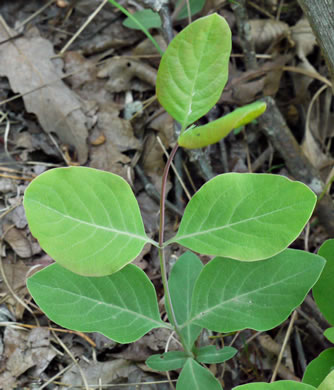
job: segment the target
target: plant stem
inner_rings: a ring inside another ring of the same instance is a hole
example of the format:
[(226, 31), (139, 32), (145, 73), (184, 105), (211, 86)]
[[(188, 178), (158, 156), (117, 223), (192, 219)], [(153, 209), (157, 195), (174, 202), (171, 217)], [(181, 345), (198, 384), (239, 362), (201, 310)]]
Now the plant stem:
[(166, 264), (165, 255), (163, 246), (164, 240), (165, 209), (166, 192), (166, 188), (168, 173), (173, 159), (175, 155), (179, 145), (176, 143), (171, 152), (165, 166), (162, 178), (161, 190), (160, 205), (160, 213), (159, 236), (159, 256), (161, 272), (162, 280), (163, 285), (166, 299), (166, 306), (168, 306), (171, 317), (170, 321), (174, 327), (175, 331), (178, 335), (185, 351), (189, 356), (193, 356), (192, 352), (189, 349), (184, 341), (180, 330), (177, 322), (172, 302), (167, 279)]

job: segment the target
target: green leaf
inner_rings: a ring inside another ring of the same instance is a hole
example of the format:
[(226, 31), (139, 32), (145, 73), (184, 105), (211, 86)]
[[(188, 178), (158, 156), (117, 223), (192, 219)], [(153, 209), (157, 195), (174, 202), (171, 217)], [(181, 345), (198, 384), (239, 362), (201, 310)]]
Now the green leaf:
[[(203, 265), (199, 258), (194, 254), (192, 252), (188, 251), (181, 256), (174, 265), (171, 272), (168, 282), (172, 302), (176, 319), (179, 325), (184, 323), (189, 320), (190, 316), (192, 295), (195, 283), (203, 267)], [(194, 325), (188, 325), (182, 331), (183, 340), (187, 345), (190, 350), (195, 342), (201, 331), (201, 327)], [(168, 313), (170, 318), (171, 318), (170, 313)]]
[(237, 352), (238, 352), (235, 348), (231, 347), (226, 347), (217, 350), (215, 346), (211, 345), (207, 346), (205, 346), (198, 349), (196, 353), (196, 360), (199, 362), (208, 364), (221, 363), (234, 357)]
[(228, 75), (228, 66), (231, 47), (231, 32), (226, 20), (217, 14), (212, 15), (201, 18), (192, 23), (179, 33), (171, 42), (162, 58), (157, 75), (156, 90), (158, 99), (167, 112), (182, 125), (184, 129), (209, 111), (218, 100), (226, 83)]
[(229, 173), (215, 177), (201, 187), (189, 202), (186, 208), (178, 231), (175, 237), (166, 243), (176, 242), (194, 251), (209, 255), (224, 256), (245, 261), (261, 260), (272, 256), (280, 252), (296, 239), (312, 214), (316, 201), (316, 196), (308, 187), (299, 182), (294, 182), (282, 176), (265, 174)]
[(318, 251), (318, 254), (326, 259), (326, 264), (324, 269), (318, 281), (312, 290), (315, 301), (324, 316), (330, 324), (334, 325), (334, 238), (329, 240), (325, 241)]
[[(194, 15), (202, 10), (204, 6), (205, 2), (205, 0), (189, 0), (189, 5), (191, 13), (191, 15)], [(188, 16), (188, 12), (187, 5), (185, 4), (180, 12), (177, 17), (177, 20), (181, 20), (187, 18)], [(176, 8), (182, 1), (182, 0), (178, 0), (176, 4)]]
[(301, 304), (310, 289), (318, 278), (324, 266), (325, 260), (317, 255), (297, 250), (287, 249), (274, 257), (254, 263), (242, 262), (227, 258), (216, 258), (209, 262), (204, 268), (196, 282), (193, 295), (191, 318), (188, 324), (193, 323), (214, 331), (227, 333), (247, 328), (263, 331), (273, 328), (283, 322), (296, 307)]
[(330, 342), (334, 344), (334, 327), (330, 328), (329, 328), (324, 331), (324, 335)]
[(183, 368), (180, 375), (176, 386), (176, 390), (223, 390), (220, 384), (218, 381), (208, 369), (206, 369), (200, 365), (193, 359), (189, 358)]
[(149, 357), (146, 361), (146, 365), (151, 368), (158, 371), (167, 371), (174, 370), (182, 368), (187, 360), (187, 356), (184, 352), (180, 351), (172, 351), (161, 354), (156, 354)]
[(27, 284), (29, 290), (35, 301), (52, 321), (66, 328), (84, 332), (98, 332), (120, 343), (129, 343), (137, 340), (153, 328), (164, 327), (169, 327), (166, 323), (162, 322), (160, 318), (155, 290), (152, 284), (144, 272), (135, 265), (128, 265), (118, 272), (109, 276), (99, 277), (87, 277), (76, 274), (56, 264), (52, 264), (28, 279)]
[[(160, 28), (161, 26), (161, 20), (159, 14), (155, 12), (150, 9), (146, 9), (138, 11), (131, 15), (138, 20), (142, 26), (143, 25), (146, 29), (155, 28)], [(142, 28), (131, 19), (128, 16), (123, 22), (124, 26), (129, 28), (138, 30), (142, 30)]]
[(235, 390), (315, 390), (315, 387), (305, 384), (288, 380), (284, 381), (278, 381), (274, 383), (254, 383), (238, 386), (232, 389)]
[(319, 356), (309, 363), (305, 371), (302, 382), (318, 387), (321, 384), (328, 374), (334, 370), (334, 348), (329, 348), (320, 353)]
[(192, 128), (182, 133), (178, 139), (178, 144), (183, 147), (188, 148), (201, 148), (215, 143), (226, 136), (234, 129), (246, 125), (262, 114), (266, 109), (266, 103), (259, 101), (239, 108), (228, 114), (220, 118), (205, 125)]
[[(159, 14), (155, 12), (150, 9), (145, 9), (136, 12), (132, 14), (132, 17), (136, 19), (139, 23), (147, 29), (156, 28), (161, 28), (161, 20)], [(191, 16), (201, 11), (205, 3), (205, 0), (189, 0), (190, 9), (191, 11)], [(124, 26), (129, 28), (138, 30), (142, 30), (142, 28), (130, 18), (128, 16), (123, 22)], [(182, 9), (178, 15), (176, 20), (181, 20), (187, 18), (188, 14), (187, 5), (184, 5)], [(177, 5), (183, 0), (179, 0)]]
[(64, 267), (76, 273), (87, 276), (102, 276), (111, 274), (119, 270), (138, 256), (146, 242), (155, 243), (146, 236), (138, 204), (130, 187), (126, 181), (120, 177), (111, 173), (83, 167), (70, 167), (53, 169), (39, 176), (30, 184), (25, 192), (24, 205), (27, 218), (31, 232), (38, 240), (42, 248), (57, 262)]
[(332, 371), (332, 372), (328, 374), (324, 380), (320, 385), (317, 390), (333, 390), (334, 388), (334, 371)]

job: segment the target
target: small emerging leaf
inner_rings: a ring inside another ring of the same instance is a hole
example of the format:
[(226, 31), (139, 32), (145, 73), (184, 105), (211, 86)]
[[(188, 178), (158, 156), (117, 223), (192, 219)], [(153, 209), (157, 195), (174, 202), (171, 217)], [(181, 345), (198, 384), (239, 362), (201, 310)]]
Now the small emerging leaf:
[(215, 177), (202, 186), (188, 203), (177, 234), (169, 242), (176, 242), (194, 251), (209, 255), (224, 256), (239, 260), (248, 261), (261, 260), (275, 255), (283, 250), (298, 237), (312, 213), (316, 202), (316, 197), (312, 191), (302, 183), (292, 181), (282, 176), (265, 174), (229, 173)]
[(230, 359), (233, 358), (238, 351), (234, 348), (230, 347), (226, 347), (217, 350), (215, 346), (211, 345), (203, 347), (202, 347), (196, 351), (196, 360), (199, 362), (208, 364), (221, 363)]
[(184, 129), (209, 111), (218, 100), (227, 81), (229, 57), (231, 50), (231, 32), (226, 20), (217, 14), (213, 14), (197, 20), (189, 25), (176, 36), (169, 45), (161, 60), (157, 76), (156, 89), (158, 100), (170, 115), (180, 123)]
[(109, 276), (99, 277), (87, 277), (76, 274), (56, 264), (53, 264), (38, 272), (28, 279), (27, 284), (29, 290), (35, 301), (52, 321), (66, 328), (84, 332), (98, 332), (120, 343), (129, 343), (137, 340), (153, 328), (168, 327), (168, 325), (161, 321), (158, 306), (155, 290), (150, 280), (140, 268), (132, 264), (128, 265), (118, 272)]
[(230, 113), (220, 118), (205, 125), (192, 128), (192, 129), (187, 130), (180, 135), (178, 139), (178, 144), (183, 147), (188, 148), (201, 148), (215, 143), (226, 136), (234, 129), (246, 125), (262, 114), (266, 109), (266, 103), (262, 102), (254, 102), (254, 103), (241, 107)]
[(38, 240), (42, 248), (57, 262), (64, 267), (76, 273), (87, 276), (105, 276), (118, 271), (137, 257), (147, 242), (153, 242), (146, 235), (138, 204), (129, 184), (121, 177), (111, 173), (83, 167), (72, 167), (52, 169), (34, 179), (25, 191), (24, 202), (25, 211), (31, 232)]
[(176, 387), (176, 390), (223, 390), (220, 384), (218, 381), (208, 369), (206, 369), (200, 365), (194, 360), (189, 357), (180, 374)]
[(331, 325), (334, 325), (334, 239), (331, 239), (324, 242), (320, 248), (318, 254), (326, 259), (326, 264), (324, 269), (318, 281), (312, 290), (314, 299), (320, 310), (324, 316)]
[[(147, 29), (156, 28), (160, 28), (161, 26), (161, 20), (159, 14), (155, 12), (150, 9), (146, 9), (135, 12), (132, 16), (137, 19), (140, 23), (142, 25)], [(136, 24), (133, 20), (128, 17), (122, 22), (124, 26), (132, 29), (141, 30), (141, 29), (138, 24)]]
[(316, 358), (309, 363), (305, 371), (303, 378), (303, 383), (307, 383), (316, 387), (320, 386), (320, 385), (326, 377), (334, 368), (334, 348), (330, 348), (325, 350)]
[(227, 258), (216, 258), (210, 261), (203, 269), (195, 284), (192, 302), (191, 322), (214, 331), (226, 333), (248, 328), (261, 331), (270, 329), (282, 323), (297, 306), (301, 304), (308, 292), (317, 280), (324, 266), (325, 260), (317, 255), (302, 251), (287, 249), (274, 257), (254, 263), (242, 262)]
[(232, 389), (233, 390), (316, 390), (315, 387), (303, 383), (287, 380), (283, 380), (285, 381), (279, 381), (272, 383), (254, 383), (238, 386)]
[(180, 351), (171, 351), (163, 354), (158, 354), (150, 356), (146, 361), (146, 365), (151, 368), (158, 371), (167, 371), (179, 369), (183, 367), (188, 357), (184, 352)]

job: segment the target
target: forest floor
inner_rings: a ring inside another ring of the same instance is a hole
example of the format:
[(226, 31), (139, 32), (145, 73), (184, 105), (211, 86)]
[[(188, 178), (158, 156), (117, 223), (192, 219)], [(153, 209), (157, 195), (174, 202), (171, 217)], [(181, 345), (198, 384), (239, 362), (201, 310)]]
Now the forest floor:
[[(94, 13), (103, 2), (96, 0), (59, 0), (49, 1), (1, 0), (0, 5), (0, 206), (1, 211), (0, 286), (0, 389), (67, 389), (72, 388), (93, 389), (169, 389), (166, 376), (149, 370), (144, 363), (150, 354), (163, 352), (170, 332), (161, 329), (152, 331), (133, 344), (120, 345), (97, 333), (87, 334), (63, 329), (48, 320), (33, 302), (26, 287), (26, 280), (35, 270), (53, 262), (30, 233), (22, 204), (25, 189), (34, 177), (53, 167), (80, 165), (105, 170), (122, 176), (131, 186), (139, 203), (146, 230), (151, 237), (157, 237), (159, 225), (159, 194), (166, 153), (175, 145), (174, 122), (154, 98), (156, 74), (160, 56), (142, 32), (123, 26), (125, 16), (109, 3), (105, 4), (79, 34), (79, 29)], [(275, 108), (283, 115), (270, 134), (260, 120), (232, 133), (219, 143), (194, 152), (179, 151), (174, 164), (191, 195), (209, 178), (225, 172), (251, 172), (281, 174), (310, 184), (310, 175), (301, 169), (306, 155), (313, 173), (326, 182), (333, 176), (333, 148), (331, 139), (334, 134), (333, 104), (328, 72), (312, 31), (296, 0), (256, 0), (247, 2), (248, 20), (235, 13), (232, 1), (208, 0), (192, 20), (216, 11), (225, 17), (231, 27), (233, 38), (228, 83), (219, 101), (204, 119), (210, 121), (240, 106), (266, 96), (273, 96)], [(270, 380), (291, 318), (269, 332), (242, 331), (232, 335), (203, 334), (202, 338), (227, 345), (232, 344), (240, 352), (229, 362), (209, 366), (227, 390), (239, 384)], [(321, 336), (327, 325), (309, 295), (298, 311), (290, 338), (278, 370), (278, 379), (301, 380), (306, 365), (330, 344)], [(333, 234), (333, 225), (325, 215), (332, 215), (332, 209), (322, 209), (322, 215), (315, 214), (301, 235), (291, 246), (315, 253), (323, 242)], [(167, 237), (175, 232), (187, 201), (178, 178), (172, 173), (168, 182)], [(157, 249), (147, 245), (135, 262), (153, 279), (163, 312), (163, 298)], [(247, 66), (243, 50), (243, 39), (238, 32), (239, 23), (249, 23), (256, 52), (256, 67)], [(121, 4), (131, 12), (142, 9), (135, 1), (121, 0)], [(174, 18), (173, 26), (175, 34), (188, 24), (187, 19)], [(173, 244), (168, 252), (167, 258), (176, 259), (184, 250)], [(167, 47), (158, 29), (151, 29), (162, 48)], [(283, 138), (286, 131), (298, 141), (291, 153), (289, 138)], [(192, 0), (190, 4), (201, 8), (201, 2)], [(178, 348), (178, 344), (172, 341), (170, 348)]]

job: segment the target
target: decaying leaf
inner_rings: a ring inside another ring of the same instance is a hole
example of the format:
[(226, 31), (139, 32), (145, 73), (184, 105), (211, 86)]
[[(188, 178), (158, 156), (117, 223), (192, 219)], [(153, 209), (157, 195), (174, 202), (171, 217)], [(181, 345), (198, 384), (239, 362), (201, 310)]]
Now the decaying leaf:
[[(12, 89), (16, 93), (24, 94), (23, 99), (27, 111), (35, 114), (38, 118), (40, 124), (45, 132), (56, 134), (63, 144), (75, 146), (78, 156), (79, 162), (83, 164), (87, 159), (88, 152), (86, 142), (87, 135), (86, 118), (82, 111), (80, 101), (61, 79), (62, 74), (52, 60), (55, 55), (51, 42), (37, 36), (28, 38), (23, 37), (0, 45), (0, 75), (8, 78)], [(6, 31), (4, 21), (0, 26), (0, 41), (4, 41), (17, 33), (12, 30)]]
[[(128, 377), (130, 372), (134, 370), (136, 366), (125, 360), (121, 359), (115, 359), (115, 360), (103, 362), (94, 361), (88, 362), (82, 361), (79, 363), (83, 374), (89, 384), (104, 385), (117, 382)], [(84, 385), (80, 371), (77, 365), (76, 365), (64, 374), (61, 380), (62, 383), (72, 386), (80, 386)], [(67, 385), (60, 388), (62, 390), (67, 390), (68, 386)]]
[(249, 21), (251, 28), (252, 39), (253, 39), (256, 49), (259, 51), (265, 50), (272, 42), (285, 36), (288, 36), (290, 30), (288, 24), (278, 20), (266, 19), (254, 19)]
[[(311, 72), (315, 74), (318, 74), (317, 70), (314, 67), (309, 61), (307, 57), (313, 50), (316, 44), (316, 39), (314, 35), (311, 27), (308, 22), (306, 18), (301, 18), (291, 29), (291, 37), (295, 43), (295, 50), (298, 60), (296, 64), (298, 68)], [(296, 97), (297, 96), (301, 102), (302, 101), (306, 100), (308, 87), (312, 83), (313, 79), (307, 76), (293, 72), (292, 77), (294, 84)]]
[[(148, 65), (141, 62), (130, 59), (122, 58), (112, 58), (99, 72), (97, 77), (104, 78), (110, 78), (105, 85), (105, 87), (110, 93), (131, 90), (140, 90), (142, 91), (154, 88), (156, 80), (156, 70)], [(142, 83), (134, 85), (134, 78), (141, 80)]]
[(34, 329), (29, 332), (22, 330), (16, 330), (10, 327), (5, 327), (4, 340), (5, 348), (2, 364), (3, 369), (0, 375), (1, 388), (4, 390), (11, 390), (16, 388), (18, 377), (30, 368), (35, 367), (33, 375), (38, 376), (42, 373), (56, 354), (55, 350), (50, 347), (49, 335), (49, 331), (45, 329), (39, 328)]

